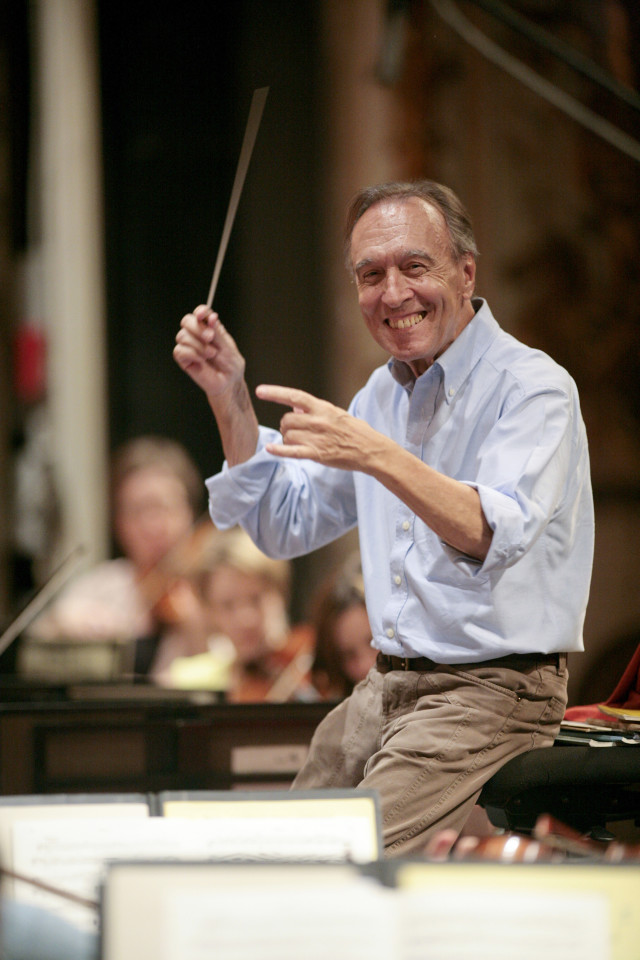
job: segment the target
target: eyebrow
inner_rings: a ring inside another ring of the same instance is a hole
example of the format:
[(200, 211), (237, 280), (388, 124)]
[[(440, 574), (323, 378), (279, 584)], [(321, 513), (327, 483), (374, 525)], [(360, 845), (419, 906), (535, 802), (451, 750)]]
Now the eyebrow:
[(373, 263), (373, 259), (366, 259), (359, 262), (353, 266), (354, 272), (358, 272), (361, 269)]
[(419, 249), (413, 249), (404, 252), (401, 259), (419, 258), (425, 261), (431, 265), (435, 264), (435, 260), (430, 254), (423, 250)]
[[(403, 261), (415, 257), (423, 260), (430, 265), (434, 265), (435, 261), (433, 257), (425, 251), (420, 249), (413, 249), (409, 250), (401, 251), (400, 260)], [(363, 268), (377, 262), (374, 258), (366, 258), (354, 265), (354, 272), (358, 272)]]

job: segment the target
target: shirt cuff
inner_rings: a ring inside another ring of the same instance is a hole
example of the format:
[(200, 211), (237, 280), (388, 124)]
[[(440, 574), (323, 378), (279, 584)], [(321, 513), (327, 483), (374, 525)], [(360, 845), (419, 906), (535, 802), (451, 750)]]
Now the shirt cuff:
[(256, 452), (249, 460), (231, 467), (225, 460), (221, 472), (207, 479), (205, 483), (209, 496), (209, 511), (214, 524), (222, 530), (238, 525), (256, 505), (266, 491), (275, 472), (281, 465), (278, 459), (264, 449), (267, 443), (280, 443), (282, 439), (279, 432), (270, 428), (260, 427)]
[(513, 564), (526, 552), (523, 542), (524, 526), (522, 512), (516, 501), (491, 487), (476, 483), (463, 481), (478, 492), (485, 517), (493, 532), (492, 540), (486, 557), (480, 568), (484, 574)]

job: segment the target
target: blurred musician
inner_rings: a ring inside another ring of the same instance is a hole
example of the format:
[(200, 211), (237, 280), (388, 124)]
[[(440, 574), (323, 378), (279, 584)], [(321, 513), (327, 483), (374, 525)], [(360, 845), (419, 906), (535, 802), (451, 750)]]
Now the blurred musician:
[(199, 512), (203, 493), (203, 483), (196, 466), (182, 446), (171, 439), (155, 436), (141, 436), (127, 442), (114, 453), (111, 474), (111, 512), (113, 535), (121, 555), (101, 563), (75, 579), (30, 628), (29, 634), (44, 640), (95, 641), (136, 641), (134, 674), (148, 674), (167, 643), (177, 652), (184, 652), (200, 642), (200, 606), (188, 578), (176, 575), (192, 546), (195, 520)]
[(234, 702), (285, 701), (317, 699), (307, 674), (312, 660), (313, 634), (311, 627), (304, 624), (291, 625), (288, 616), (291, 570), (288, 561), (270, 559), (256, 547), (248, 535), (240, 527), (222, 531), (211, 527), (208, 544), (201, 548), (197, 581), (208, 632), (206, 644), (200, 655), (170, 659), (164, 671), (161, 663), (158, 681), (168, 686), (225, 689), (227, 700)]

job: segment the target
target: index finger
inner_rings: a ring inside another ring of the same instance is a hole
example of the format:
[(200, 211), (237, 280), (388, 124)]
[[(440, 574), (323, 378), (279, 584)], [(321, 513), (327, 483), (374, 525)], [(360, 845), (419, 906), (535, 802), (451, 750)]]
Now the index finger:
[(285, 405), (304, 412), (309, 412), (313, 407), (317, 400), (314, 396), (299, 389), (286, 387), (275, 385), (261, 384), (256, 389), (256, 394), (260, 399)]

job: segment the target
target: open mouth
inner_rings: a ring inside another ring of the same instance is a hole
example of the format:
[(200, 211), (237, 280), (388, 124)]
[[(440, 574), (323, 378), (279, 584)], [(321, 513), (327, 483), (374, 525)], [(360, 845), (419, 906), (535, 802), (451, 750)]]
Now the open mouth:
[(396, 319), (386, 317), (385, 322), (390, 328), (394, 330), (411, 328), (421, 322), (426, 315), (426, 311), (422, 311), (414, 314)]

